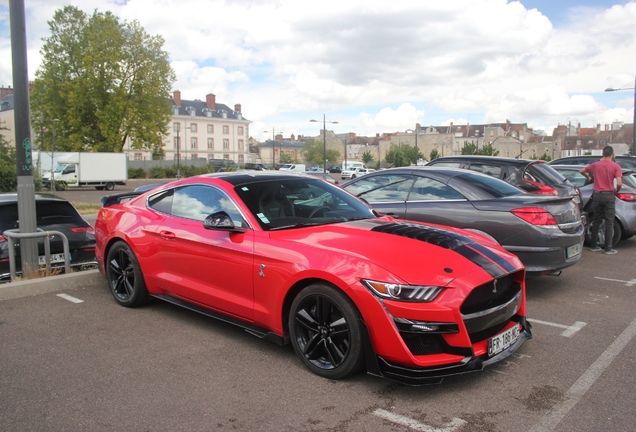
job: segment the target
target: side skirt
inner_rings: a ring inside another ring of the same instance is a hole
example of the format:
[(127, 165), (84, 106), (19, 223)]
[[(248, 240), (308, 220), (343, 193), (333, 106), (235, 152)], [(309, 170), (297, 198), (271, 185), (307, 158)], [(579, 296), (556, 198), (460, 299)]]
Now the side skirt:
[(281, 336), (263, 328), (251, 324), (236, 318), (199, 306), (177, 298), (168, 295), (158, 294), (151, 294), (152, 297), (156, 298), (181, 307), (204, 315), (242, 328), (249, 333), (259, 338), (276, 344), (282, 346), (287, 344), (287, 341)]

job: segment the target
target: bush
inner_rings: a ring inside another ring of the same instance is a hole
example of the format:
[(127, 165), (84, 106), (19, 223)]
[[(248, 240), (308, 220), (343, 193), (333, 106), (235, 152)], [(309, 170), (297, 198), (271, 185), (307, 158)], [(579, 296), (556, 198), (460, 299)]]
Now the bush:
[(17, 182), (16, 169), (15, 165), (11, 166), (10, 164), (0, 163), (0, 192), (9, 192), (16, 191), (17, 187)]
[(129, 168), (128, 171), (128, 178), (131, 179), (142, 179), (146, 178), (146, 173), (144, 169), (142, 168)]
[(150, 168), (149, 177), (152, 178), (166, 178), (166, 171), (163, 167), (157, 166)]

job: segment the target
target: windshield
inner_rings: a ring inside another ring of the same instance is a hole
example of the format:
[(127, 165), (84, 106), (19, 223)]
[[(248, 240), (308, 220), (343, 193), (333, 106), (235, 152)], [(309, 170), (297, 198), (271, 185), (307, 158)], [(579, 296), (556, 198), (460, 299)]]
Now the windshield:
[(267, 230), (285, 229), (328, 224), (376, 217), (372, 209), (364, 203), (337, 186), (320, 179), (313, 179), (295, 178), (287, 180), (260, 181), (236, 186), (235, 190), (259, 223), (262, 229)]
[(61, 173), (65, 167), (67, 165), (57, 165), (54, 170), (53, 172), (56, 173)]
[(519, 195), (525, 192), (508, 183), (497, 178), (468, 171), (459, 175), (456, 177), (468, 183), (469, 183), (474, 187), (478, 188), (485, 192), (489, 195), (496, 198)]

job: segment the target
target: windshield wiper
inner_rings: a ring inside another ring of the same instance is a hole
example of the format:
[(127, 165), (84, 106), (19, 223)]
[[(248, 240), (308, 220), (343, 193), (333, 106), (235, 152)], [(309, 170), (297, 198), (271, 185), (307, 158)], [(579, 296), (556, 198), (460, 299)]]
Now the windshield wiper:
[(324, 221), (319, 223), (317, 222), (305, 222), (303, 223), (299, 223), (270, 228), (269, 231), (273, 231), (285, 229), (297, 228), (313, 226), (325, 225)]

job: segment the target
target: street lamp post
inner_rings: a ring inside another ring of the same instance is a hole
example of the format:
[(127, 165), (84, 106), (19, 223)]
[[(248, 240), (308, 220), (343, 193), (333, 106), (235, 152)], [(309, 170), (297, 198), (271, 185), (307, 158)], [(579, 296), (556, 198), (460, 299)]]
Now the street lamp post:
[(604, 91), (609, 92), (625, 90), (629, 90), (634, 89), (634, 100), (633, 129), (632, 138), (631, 155), (634, 156), (636, 155), (636, 76), (634, 86), (635, 87), (615, 88), (608, 88)]
[[(326, 145), (326, 123), (335, 124), (339, 124), (337, 123), (339, 122), (335, 121), (326, 122), (326, 117), (324, 113), (323, 116), (323, 172), (326, 173), (327, 171), (327, 166)], [(310, 122), (319, 122), (319, 120), (312, 119)]]
[(174, 125), (176, 130), (176, 134), (177, 142), (176, 141), (177, 149), (177, 179), (181, 178), (180, 177), (180, 138), (179, 134), (180, 128), (180, 123), (175, 123)]
[[(275, 136), (275, 128), (272, 128), (272, 169), (275, 170), (275, 141), (276, 143)], [(269, 131), (262, 131), (265, 133), (269, 133)], [(282, 152), (282, 141), (281, 143), (281, 154)]]

